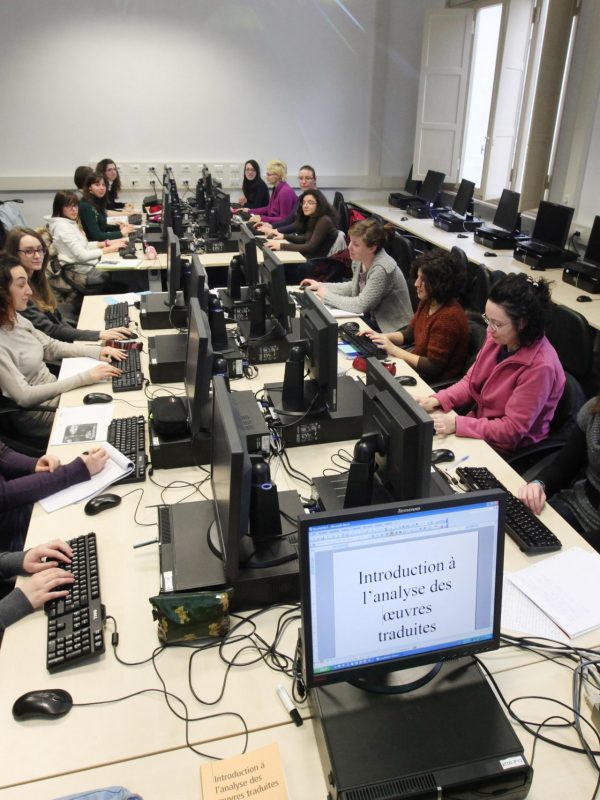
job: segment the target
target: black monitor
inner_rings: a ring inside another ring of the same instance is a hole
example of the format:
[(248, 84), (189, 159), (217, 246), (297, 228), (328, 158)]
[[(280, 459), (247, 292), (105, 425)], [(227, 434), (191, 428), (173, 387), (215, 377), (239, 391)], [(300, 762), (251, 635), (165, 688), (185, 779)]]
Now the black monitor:
[(418, 198), (429, 204), (435, 203), (442, 189), (445, 177), (445, 173), (429, 170), (428, 171), (421, 187), (418, 193)]
[(566, 242), (574, 212), (573, 208), (567, 206), (546, 201), (541, 201), (539, 205), (538, 212), (532, 235), (532, 239), (563, 249)]
[(596, 216), (594, 220), (589, 239), (586, 248), (584, 257), (586, 261), (590, 261), (596, 264), (600, 264), (600, 216)]
[(462, 179), (453, 204), (452, 209), (453, 212), (463, 217), (466, 216), (472, 201), (475, 185), (473, 182), (463, 179)]
[(281, 534), (281, 521), (276, 487), (271, 483), (268, 466), (262, 457), (249, 456), (241, 419), (223, 376), (216, 375), (213, 380), (213, 402), (211, 480), (214, 500), (216, 530), (211, 531), (211, 547), (214, 553), (224, 561), (226, 581), (233, 585), (243, 568), (262, 569), (298, 559), (296, 551)]
[(210, 390), (213, 367), (213, 354), (210, 331), (207, 316), (201, 308), (197, 297), (190, 297), (187, 348), (184, 381), (185, 392), (187, 400), (190, 428), (193, 435), (197, 435), (202, 431), (210, 431), (211, 417)]
[(208, 279), (206, 271), (201, 262), (199, 254), (195, 253), (192, 256), (189, 283), (189, 298), (195, 297), (199, 300), (202, 310), (208, 312)]
[(493, 222), (494, 225), (511, 233), (520, 229), (520, 218), (519, 211), (520, 193), (504, 189), (497, 207)]
[(181, 264), (179, 239), (175, 234), (172, 228), (168, 228), (167, 233), (167, 280), (168, 288), (166, 304), (170, 307), (182, 304), (182, 300), (181, 295), (177, 296), (181, 288)]
[(425, 665), (436, 665), (427, 678), (436, 673), (443, 661), (499, 647), (503, 565), (505, 493), (497, 490), (464, 494), (309, 515), (299, 519), (301, 597), (304, 679), (309, 688), (345, 681), (376, 690), (401, 691), (403, 687), (390, 685), (403, 675), (397, 671)]

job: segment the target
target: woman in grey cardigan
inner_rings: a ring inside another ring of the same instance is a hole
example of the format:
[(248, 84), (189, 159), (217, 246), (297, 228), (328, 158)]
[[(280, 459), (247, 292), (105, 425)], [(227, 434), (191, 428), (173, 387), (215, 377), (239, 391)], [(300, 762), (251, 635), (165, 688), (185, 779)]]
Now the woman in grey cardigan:
[(364, 316), (382, 332), (395, 331), (409, 323), (413, 314), (408, 288), (404, 276), (394, 260), (384, 249), (389, 230), (373, 219), (368, 219), (356, 223), (349, 231), (349, 250), (352, 261), (353, 278), (345, 283), (326, 284), (310, 279), (303, 280), (300, 285), (314, 291), (328, 305)]

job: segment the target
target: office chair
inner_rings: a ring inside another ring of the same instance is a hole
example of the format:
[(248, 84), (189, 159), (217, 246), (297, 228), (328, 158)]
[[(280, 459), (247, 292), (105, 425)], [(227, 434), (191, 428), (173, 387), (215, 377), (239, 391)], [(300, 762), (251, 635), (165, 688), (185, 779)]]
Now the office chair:
[(349, 220), (348, 210), (343, 196), (341, 192), (335, 191), (332, 205), (338, 214), (339, 220), (338, 222), (339, 228), (344, 234), (348, 234)]

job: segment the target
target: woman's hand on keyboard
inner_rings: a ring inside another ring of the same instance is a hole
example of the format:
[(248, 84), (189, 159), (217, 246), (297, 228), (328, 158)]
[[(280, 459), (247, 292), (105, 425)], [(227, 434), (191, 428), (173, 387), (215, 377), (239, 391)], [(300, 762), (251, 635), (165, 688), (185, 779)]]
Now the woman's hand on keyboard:
[(92, 476), (100, 472), (104, 467), (108, 459), (108, 454), (104, 448), (92, 448), (80, 456), (86, 465), (91, 476)]

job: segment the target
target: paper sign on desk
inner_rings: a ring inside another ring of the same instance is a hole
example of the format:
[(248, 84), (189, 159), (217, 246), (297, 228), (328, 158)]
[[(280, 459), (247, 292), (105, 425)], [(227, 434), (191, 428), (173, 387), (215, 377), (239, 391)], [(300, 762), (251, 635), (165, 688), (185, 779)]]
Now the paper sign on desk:
[(44, 511), (51, 512), (71, 504), (79, 502), (101, 492), (107, 487), (124, 476), (131, 473), (135, 466), (125, 456), (108, 443), (104, 442), (102, 446), (108, 451), (109, 457), (103, 469), (89, 480), (69, 487), (39, 501)]
[(243, 755), (208, 764), (201, 765), (202, 800), (250, 800), (255, 797), (264, 800), (288, 800), (285, 778), (278, 745), (273, 744)]
[(50, 445), (57, 445), (81, 442), (85, 443), (106, 441), (108, 428), (113, 416), (112, 404), (86, 406), (59, 408), (56, 413), (50, 440)]
[(557, 554), (507, 577), (540, 608), (572, 639), (600, 626), (600, 554), (575, 547)]

